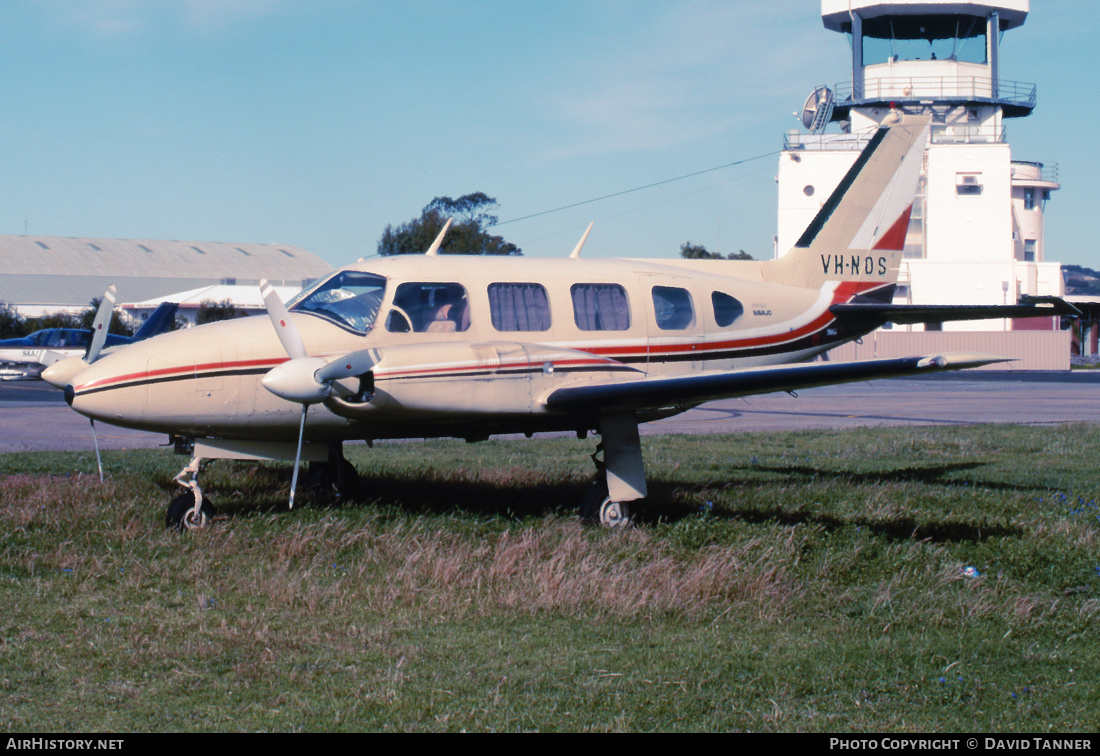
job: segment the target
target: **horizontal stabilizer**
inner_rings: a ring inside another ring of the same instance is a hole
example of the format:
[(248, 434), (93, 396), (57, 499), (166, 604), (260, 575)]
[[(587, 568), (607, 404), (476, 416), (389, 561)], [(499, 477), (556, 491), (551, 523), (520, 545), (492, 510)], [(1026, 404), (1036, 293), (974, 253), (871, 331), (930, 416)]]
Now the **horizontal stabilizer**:
[(893, 378), (978, 367), (1012, 360), (994, 355), (960, 353), (839, 363), (816, 363), (754, 368), (733, 372), (696, 374), (674, 377), (658, 377), (604, 384), (567, 387), (555, 390), (544, 400), (548, 410), (573, 413), (588, 411), (605, 414), (615, 411), (632, 411), (694, 405), (713, 400), (885, 378)]
[(889, 322), (901, 325), (955, 321), (1056, 316), (1080, 316), (1080, 310), (1064, 300), (1056, 297), (1022, 297), (1016, 305), (911, 305), (868, 302), (837, 304), (829, 308), (831, 313), (846, 325), (865, 330), (871, 330)]

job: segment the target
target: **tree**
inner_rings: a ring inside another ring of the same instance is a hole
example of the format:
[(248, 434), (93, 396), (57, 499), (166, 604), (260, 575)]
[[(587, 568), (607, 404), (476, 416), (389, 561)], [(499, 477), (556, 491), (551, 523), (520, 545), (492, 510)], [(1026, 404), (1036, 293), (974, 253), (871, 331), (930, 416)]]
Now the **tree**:
[(202, 301), (196, 313), (195, 326), (217, 321), (229, 320), (241, 317), (247, 317), (249, 313), (236, 307), (230, 300), (226, 299), (220, 302), (209, 300)]
[(24, 324), (24, 318), (12, 307), (0, 301), (0, 339), (15, 338), (25, 335)]
[(753, 260), (754, 258), (743, 250), (723, 256), (722, 254), (708, 251), (705, 246), (693, 244), (689, 241), (681, 245), (681, 257), (685, 259), (746, 260)]
[(378, 254), (384, 256), (404, 254), (422, 254), (428, 249), (449, 218), (455, 218), (440, 250), (440, 254), (511, 255), (522, 255), (520, 248), (498, 236), (489, 234), (485, 229), (496, 224), (498, 218), (490, 212), (498, 205), (496, 200), (480, 191), (454, 199), (447, 197), (437, 197), (423, 208), (421, 216), (397, 227), (387, 226), (378, 244)]

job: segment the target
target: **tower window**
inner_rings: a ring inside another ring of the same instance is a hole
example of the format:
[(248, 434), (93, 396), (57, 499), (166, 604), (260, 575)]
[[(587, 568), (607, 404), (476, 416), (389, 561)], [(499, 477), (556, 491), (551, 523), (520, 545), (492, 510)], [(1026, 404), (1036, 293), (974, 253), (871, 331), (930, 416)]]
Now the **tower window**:
[(982, 194), (983, 187), (981, 179), (981, 173), (956, 173), (956, 187), (958, 196), (977, 196)]

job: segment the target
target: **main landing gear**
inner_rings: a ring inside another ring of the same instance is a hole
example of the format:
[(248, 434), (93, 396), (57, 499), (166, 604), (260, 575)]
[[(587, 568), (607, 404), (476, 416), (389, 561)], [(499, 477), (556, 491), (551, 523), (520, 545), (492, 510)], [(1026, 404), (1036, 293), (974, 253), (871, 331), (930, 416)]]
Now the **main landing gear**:
[(626, 502), (614, 501), (609, 494), (606, 462), (599, 458), (605, 447), (601, 442), (591, 457), (597, 469), (595, 478), (582, 495), (580, 510), (581, 519), (586, 522), (598, 522), (604, 527), (617, 529), (630, 527), (632, 523), (629, 506)]

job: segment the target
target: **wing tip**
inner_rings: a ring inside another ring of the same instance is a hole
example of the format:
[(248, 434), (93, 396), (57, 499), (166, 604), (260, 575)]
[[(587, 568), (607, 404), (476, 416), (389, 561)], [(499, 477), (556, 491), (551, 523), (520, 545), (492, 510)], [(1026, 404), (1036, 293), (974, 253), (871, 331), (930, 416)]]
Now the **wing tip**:
[(932, 355), (922, 358), (917, 365), (918, 369), (943, 370), (955, 370), (970, 369), (995, 364), (1019, 361), (1018, 358), (1007, 357), (998, 355), (979, 353), (947, 353), (940, 355)]

